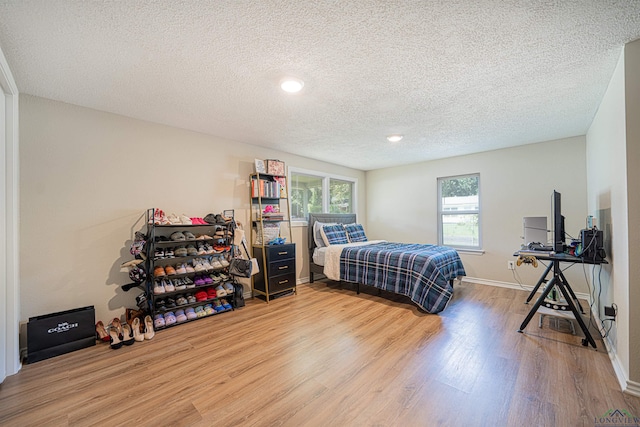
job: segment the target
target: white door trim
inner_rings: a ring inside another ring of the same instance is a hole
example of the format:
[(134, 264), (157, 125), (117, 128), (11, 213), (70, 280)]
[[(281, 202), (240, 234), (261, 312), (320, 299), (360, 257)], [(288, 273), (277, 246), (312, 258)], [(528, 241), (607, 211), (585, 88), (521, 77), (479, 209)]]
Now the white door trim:
[(6, 232), (5, 238), (2, 242), (5, 246), (6, 270), (0, 273), (4, 275), (5, 291), (6, 299), (0, 302), (0, 308), (5, 314), (5, 324), (0, 326), (4, 328), (4, 354), (0, 355), (0, 360), (4, 359), (4, 365), (1, 371), (0, 382), (7, 376), (17, 373), (21, 367), (19, 343), (20, 301), (19, 266), (19, 105), (18, 101), (19, 95), (18, 89), (4, 54), (0, 48), (0, 88), (5, 96), (5, 129), (4, 166), (6, 187), (2, 194), (4, 201)]

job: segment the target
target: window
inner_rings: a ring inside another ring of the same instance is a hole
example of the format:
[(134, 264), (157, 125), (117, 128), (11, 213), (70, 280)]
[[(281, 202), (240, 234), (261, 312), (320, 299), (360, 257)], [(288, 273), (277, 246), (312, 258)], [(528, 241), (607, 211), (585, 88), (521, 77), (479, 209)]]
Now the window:
[(290, 178), (291, 216), (293, 221), (307, 221), (309, 213), (354, 213), (356, 209), (356, 192), (357, 180), (353, 178), (343, 177), (312, 171), (289, 167)]
[(481, 238), (480, 231), (481, 227), (479, 174), (442, 178), (438, 178), (438, 218), (439, 244), (462, 249), (481, 249)]

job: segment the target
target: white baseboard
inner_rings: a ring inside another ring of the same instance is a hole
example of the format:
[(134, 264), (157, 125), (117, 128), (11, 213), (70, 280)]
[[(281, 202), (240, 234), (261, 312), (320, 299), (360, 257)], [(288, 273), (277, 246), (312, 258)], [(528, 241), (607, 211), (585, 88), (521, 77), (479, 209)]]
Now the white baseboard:
[[(461, 281), (467, 283), (473, 283), (485, 285), (494, 286), (513, 289), (520, 290), (524, 290), (530, 293), (534, 286), (527, 285), (522, 285), (515, 283), (498, 281), (486, 279), (464, 276)], [(589, 294), (579, 292), (575, 292), (576, 296), (580, 299), (586, 300), (591, 303)], [(544, 286), (541, 286), (538, 291), (540, 294), (542, 291)]]
[(303, 278), (298, 278), (296, 284), (297, 282), (297, 285), (305, 284), (310, 282), (310, 278), (308, 277), (301, 277)]

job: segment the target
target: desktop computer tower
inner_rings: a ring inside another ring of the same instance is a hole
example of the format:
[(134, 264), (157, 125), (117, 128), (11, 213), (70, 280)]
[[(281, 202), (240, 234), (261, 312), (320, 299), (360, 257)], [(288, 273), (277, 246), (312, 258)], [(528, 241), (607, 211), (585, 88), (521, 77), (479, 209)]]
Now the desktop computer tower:
[(581, 245), (582, 251), (580, 255), (583, 258), (592, 262), (600, 262), (604, 260), (605, 256), (603, 245), (603, 233), (601, 230), (591, 229), (583, 229), (581, 232)]

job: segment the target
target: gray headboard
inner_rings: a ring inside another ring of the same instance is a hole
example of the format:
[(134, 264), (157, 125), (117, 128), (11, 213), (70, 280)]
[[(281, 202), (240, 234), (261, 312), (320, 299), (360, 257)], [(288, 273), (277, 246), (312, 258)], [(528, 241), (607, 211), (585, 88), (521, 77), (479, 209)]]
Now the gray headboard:
[(316, 246), (313, 234), (313, 226), (316, 221), (330, 223), (335, 223), (350, 224), (356, 222), (356, 214), (337, 214), (315, 213), (310, 213), (308, 221), (308, 241), (309, 249), (312, 253)]

